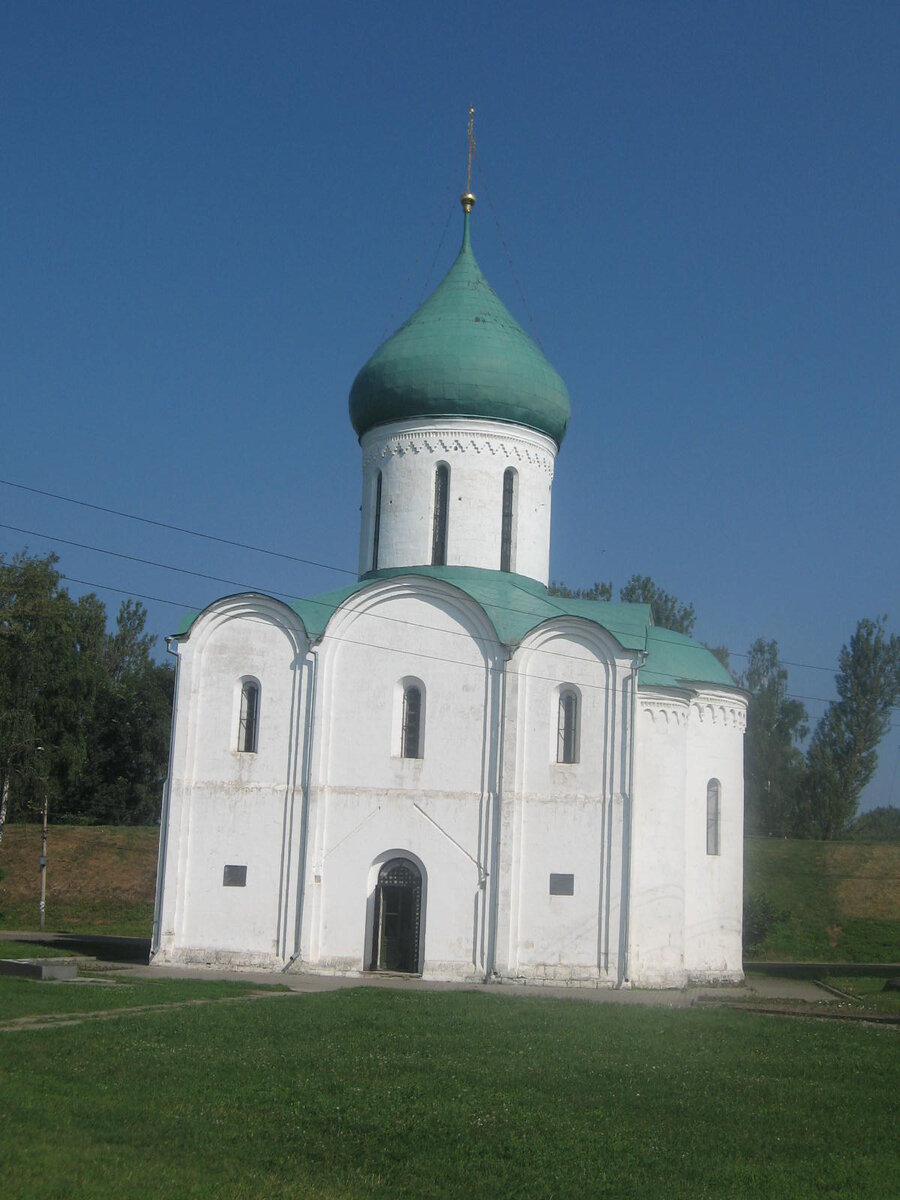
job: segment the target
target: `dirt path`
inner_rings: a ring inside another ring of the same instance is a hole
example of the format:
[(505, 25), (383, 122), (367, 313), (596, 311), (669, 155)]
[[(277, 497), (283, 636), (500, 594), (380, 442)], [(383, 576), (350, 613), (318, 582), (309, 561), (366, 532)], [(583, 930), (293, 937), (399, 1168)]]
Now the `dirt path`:
[(116, 1008), (67, 1013), (52, 1013), (23, 1016), (0, 1021), (0, 1033), (25, 1031), (77, 1025), (93, 1021), (194, 1007), (243, 1003), (268, 999), (279, 999), (291, 997), (299, 994), (289, 991), (255, 991), (241, 996), (219, 997), (206, 999), (202, 998), (166, 1003), (126, 1006)]

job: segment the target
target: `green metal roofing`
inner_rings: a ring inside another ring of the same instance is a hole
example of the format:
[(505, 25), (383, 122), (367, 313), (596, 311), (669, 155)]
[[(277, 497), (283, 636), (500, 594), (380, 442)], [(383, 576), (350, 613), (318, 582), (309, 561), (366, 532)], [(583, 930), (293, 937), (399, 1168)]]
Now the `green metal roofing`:
[[(545, 586), (524, 576), (476, 568), (423, 566), (387, 569), (369, 573), (357, 582), (337, 590), (292, 602), (288, 605), (301, 619), (309, 637), (316, 640), (324, 633), (331, 617), (345, 600), (378, 582), (391, 578), (423, 576), (443, 581), (463, 591), (484, 610), (501, 643), (513, 648), (538, 626), (561, 616), (580, 617), (607, 630), (624, 649), (645, 652), (647, 656), (638, 678), (643, 686), (688, 687), (703, 683), (735, 688), (733, 678), (709, 650), (684, 635), (652, 625), (650, 605), (560, 598), (549, 594)], [(181, 622), (177, 636), (186, 636), (199, 613), (189, 613)]]
[(375, 353), (359, 372), (350, 390), (350, 418), (359, 437), (377, 425), (410, 418), (466, 416), (496, 419), (523, 425), (546, 433), (560, 445), (570, 418), (570, 399), (562, 379), (497, 297), (480, 270), (470, 246), (469, 213), (465, 214), (463, 243), (457, 259), (442, 282), (418, 310)]
[(685, 635), (654, 625), (648, 628), (647, 641), (648, 658), (638, 677), (643, 686), (679, 686), (704, 683), (737, 688), (734, 680), (728, 671), (709, 650)]

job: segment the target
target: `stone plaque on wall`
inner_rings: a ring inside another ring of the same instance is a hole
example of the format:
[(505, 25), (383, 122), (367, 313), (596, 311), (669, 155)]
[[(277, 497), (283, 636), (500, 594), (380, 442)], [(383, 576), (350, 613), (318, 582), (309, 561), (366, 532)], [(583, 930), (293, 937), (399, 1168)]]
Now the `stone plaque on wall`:
[(223, 886), (230, 887), (246, 887), (247, 865), (233, 865), (229, 864), (224, 866)]
[(574, 895), (574, 874), (550, 873), (549, 891), (550, 895), (561, 895), (570, 896)]

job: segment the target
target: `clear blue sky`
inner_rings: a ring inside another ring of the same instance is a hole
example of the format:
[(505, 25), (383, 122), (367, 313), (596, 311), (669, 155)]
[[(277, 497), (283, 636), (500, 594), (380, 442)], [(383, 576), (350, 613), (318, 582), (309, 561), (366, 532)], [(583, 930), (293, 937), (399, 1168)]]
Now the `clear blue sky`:
[[(0, 9), (0, 101), (2, 105), (0, 380), (4, 416), (0, 472), (5, 479), (355, 571), (360, 461), (346, 406), (356, 370), (447, 270), (459, 243), (467, 106), (477, 106), (474, 245), (483, 269), (511, 310), (529, 327), (504, 240), (545, 350), (571, 390), (574, 417), (558, 463), (554, 494), (552, 575), (574, 585), (644, 573), (697, 607), (697, 636), (732, 648), (735, 669), (756, 636), (774, 638), (791, 667), (791, 687), (817, 719), (832, 692), (836, 656), (861, 616), (886, 612), (900, 630), (898, 438), (900, 431), (900, 5), (893, 3), (619, 4), (63, 3), (11, 0)], [(0, 553), (56, 548), (67, 576), (172, 601), (146, 601), (154, 633), (172, 632), (184, 607), (198, 607), (235, 588), (62, 545), (62, 537), (298, 596), (337, 586), (351, 576), (177, 535), (0, 485), (0, 522), (52, 535), (51, 539), (0, 529)], [(900, 801), (900, 712), (863, 806)], [(122, 597), (97, 589), (113, 613)]]

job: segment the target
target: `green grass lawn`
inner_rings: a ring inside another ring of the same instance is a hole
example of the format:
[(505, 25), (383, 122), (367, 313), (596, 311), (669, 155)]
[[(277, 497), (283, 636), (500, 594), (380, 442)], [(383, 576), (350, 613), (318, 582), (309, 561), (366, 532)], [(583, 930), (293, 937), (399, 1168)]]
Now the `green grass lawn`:
[(897, 1032), (893, 1029), (769, 1017), (721, 1010), (671, 1010), (469, 993), (356, 990), (176, 1009), (0, 1036), (0, 1092), (5, 1098), (0, 1140), (0, 1177), (4, 1197), (267, 1197), (691, 1197), (894, 1197), (900, 1193), (900, 1160), (894, 1136), (900, 1112), (896, 1082)]
[(81, 982), (52, 981), (48, 982), (10, 977), (0, 977), (0, 1022), (28, 1016), (75, 1014), (141, 1006), (246, 996), (259, 991), (285, 991), (280, 985), (266, 988), (254, 983), (210, 980), (143, 980), (104, 973), (96, 978), (87, 977)]
[(65, 948), (48, 943), (17, 941), (8, 941), (0, 938), (0, 959), (62, 958), (71, 956), (72, 951)]
[(884, 991), (886, 979), (882, 977), (857, 976), (853, 977), (827, 976), (824, 982), (854, 998), (860, 1007), (874, 1012), (900, 1015), (900, 991)]

